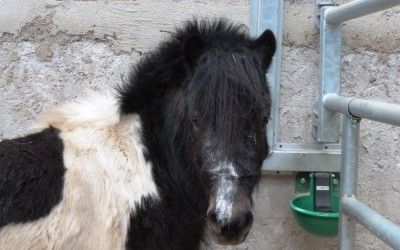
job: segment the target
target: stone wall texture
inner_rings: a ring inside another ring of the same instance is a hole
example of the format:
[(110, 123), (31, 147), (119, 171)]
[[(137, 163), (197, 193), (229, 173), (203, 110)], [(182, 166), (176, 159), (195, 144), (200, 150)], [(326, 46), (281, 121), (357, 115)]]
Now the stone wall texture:
[[(113, 88), (126, 76), (129, 69), (142, 55), (152, 49), (175, 27), (188, 18), (224, 16), (249, 26), (250, 0), (96, 0), (0, 0), (0, 138), (10, 138), (29, 133), (31, 124), (39, 115), (50, 107), (83, 94), (88, 89), (95, 90)], [(344, 24), (342, 59), (342, 86), (344, 95), (380, 100), (393, 103), (400, 103), (400, 34), (398, 26), (400, 22), (400, 6), (371, 15)], [(319, 32), (314, 26), (314, 0), (285, 0), (284, 19), (283, 57), (281, 77), (280, 129), (279, 140), (283, 142), (312, 142), (311, 131), (311, 111), (318, 92)], [(256, 219), (252, 232), (245, 243), (235, 247), (222, 247), (211, 244), (205, 244), (203, 249), (315, 250), (338, 249), (338, 238), (326, 239), (315, 237), (301, 230), (294, 220), (289, 204), (294, 192), (294, 174), (265, 174), (255, 194)], [(360, 167), (358, 187), (359, 198), (400, 225), (400, 128), (363, 120), (360, 138)], [(390, 249), (377, 238), (358, 225), (357, 229), (356, 250), (383, 250)], [(349, 2), (342, 0), (337, 3)]]

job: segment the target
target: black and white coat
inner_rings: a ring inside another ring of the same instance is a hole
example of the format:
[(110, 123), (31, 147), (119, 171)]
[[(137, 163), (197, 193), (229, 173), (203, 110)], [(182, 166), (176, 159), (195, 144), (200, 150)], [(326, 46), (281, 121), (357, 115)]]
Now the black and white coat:
[(0, 250), (13, 249), (125, 249), (128, 228), (130, 217), (141, 204), (142, 198), (147, 197), (157, 200), (157, 189), (153, 180), (151, 165), (144, 157), (145, 149), (141, 141), (141, 121), (138, 115), (120, 115), (117, 99), (110, 94), (93, 94), (89, 98), (59, 107), (44, 115), (36, 125), (37, 132), (24, 137), (0, 142)]
[(13, 140), (6, 140), (0, 143), (0, 249), (82, 249), (186, 250), (198, 250), (208, 228), (217, 243), (236, 244), (243, 242), (253, 222), (251, 194), (261, 175), (261, 163), (269, 153), (264, 129), (268, 120), (271, 105), (265, 75), (275, 50), (275, 37), (268, 29), (259, 38), (253, 39), (241, 27), (222, 20), (206, 21), (193, 20), (178, 29), (152, 53), (147, 54), (131, 72), (128, 83), (119, 89), (117, 94), (94, 95), (81, 101), (65, 105), (46, 114), (37, 124), (37, 133)]

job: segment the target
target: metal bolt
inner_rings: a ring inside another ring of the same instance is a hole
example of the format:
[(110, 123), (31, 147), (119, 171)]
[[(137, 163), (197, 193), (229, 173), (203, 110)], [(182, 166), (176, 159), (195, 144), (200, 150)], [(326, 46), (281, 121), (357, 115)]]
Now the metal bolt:
[(306, 183), (306, 179), (305, 178), (301, 178), (300, 181), (301, 184), (305, 184)]
[(338, 183), (338, 178), (337, 180), (336, 178), (332, 180), (332, 183), (335, 185), (339, 184)]

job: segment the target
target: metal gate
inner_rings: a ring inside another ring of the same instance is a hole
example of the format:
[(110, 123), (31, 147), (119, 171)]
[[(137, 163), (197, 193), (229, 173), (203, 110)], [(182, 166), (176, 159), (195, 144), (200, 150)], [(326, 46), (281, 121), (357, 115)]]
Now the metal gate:
[[(251, 27), (254, 35), (266, 28), (270, 28), (277, 34), (278, 50), (270, 75), (273, 104), (273, 123), (268, 129), (268, 135), (272, 140), (272, 159), (266, 159), (263, 169), (267, 171), (335, 171), (340, 164), (341, 176), (341, 197), (339, 235), (341, 250), (355, 250), (355, 223), (359, 223), (394, 249), (400, 250), (400, 227), (364, 204), (356, 198), (358, 163), (359, 131), (360, 123), (362, 118), (393, 125), (400, 126), (400, 105), (340, 96), (340, 86), (342, 27), (343, 22), (395, 6), (400, 4), (400, 0), (355, 0), (339, 6), (332, 0), (316, 0), (316, 7), (317, 25), (320, 29), (320, 93), (313, 111), (313, 135), (316, 140), (316, 144), (286, 144), (277, 142), (279, 81), (280, 67), (283, 0), (253, 0), (251, 10)], [(342, 121), (341, 145), (337, 144), (340, 134), (340, 121)], [(317, 162), (324, 161), (324, 169), (320, 169)], [(329, 145), (329, 151), (322, 149), (328, 149), (325, 145)]]

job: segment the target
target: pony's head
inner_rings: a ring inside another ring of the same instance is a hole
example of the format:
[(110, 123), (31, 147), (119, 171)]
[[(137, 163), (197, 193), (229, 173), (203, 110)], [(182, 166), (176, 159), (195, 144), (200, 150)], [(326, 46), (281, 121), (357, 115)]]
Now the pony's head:
[(262, 163), (268, 153), (268, 148), (265, 129), (270, 113), (271, 102), (266, 82), (265, 74), (271, 62), (275, 49), (275, 38), (272, 32), (267, 30), (259, 38), (240, 41), (235, 46), (234, 41), (221, 42), (210, 44), (203, 41), (201, 37), (194, 35), (186, 39), (183, 47), (187, 70), (190, 72), (182, 90), (186, 121), (191, 130), (190, 141), (190, 151), (193, 164), (199, 172), (202, 184), (208, 195), (207, 224), (213, 238), (217, 243), (226, 245), (239, 244), (245, 239), (251, 227), (253, 221), (252, 206), (252, 191), (260, 178)]

